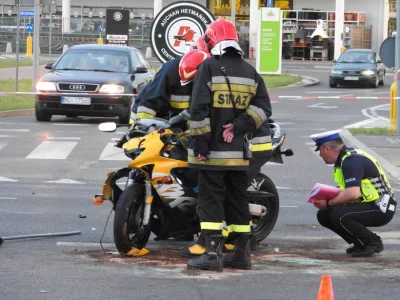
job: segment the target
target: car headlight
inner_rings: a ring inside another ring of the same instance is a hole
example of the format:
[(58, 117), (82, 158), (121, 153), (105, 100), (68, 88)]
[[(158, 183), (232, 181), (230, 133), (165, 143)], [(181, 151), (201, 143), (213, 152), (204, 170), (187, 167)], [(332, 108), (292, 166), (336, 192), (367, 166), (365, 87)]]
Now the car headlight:
[(333, 71), (332, 69), (331, 74), (339, 75), (342, 74), (342, 71), (334, 70)]
[(48, 91), (50, 92), (57, 91), (56, 84), (53, 82), (38, 82), (36, 85), (36, 90), (39, 91)]
[(368, 76), (375, 75), (375, 71), (371, 70), (366, 70), (362, 72), (362, 74)]
[(120, 85), (112, 84), (105, 84), (100, 88), (99, 92), (101, 93), (116, 94), (123, 94), (124, 92), (124, 87)]

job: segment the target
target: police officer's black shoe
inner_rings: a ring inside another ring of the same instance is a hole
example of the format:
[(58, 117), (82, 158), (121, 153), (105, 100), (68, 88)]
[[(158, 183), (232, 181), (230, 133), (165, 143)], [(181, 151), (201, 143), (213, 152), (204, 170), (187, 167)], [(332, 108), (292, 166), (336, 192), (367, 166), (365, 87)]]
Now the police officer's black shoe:
[(374, 253), (378, 253), (382, 252), (384, 248), (383, 245), (382, 241), (380, 239), (378, 240), (364, 246), (364, 247), (357, 249), (355, 249), (352, 253), (352, 257), (369, 257), (373, 255)]
[(0, 236), (0, 247), (4, 242), (4, 241)]
[(242, 233), (236, 237), (235, 242), (235, 247), (234, 252), (228, 254), (224, 256), (223, 263), (224, 267), (228, 267), (246, 270), (250, 270), (252, 268), (250, 254), (250, 244), (251, 234)]
[(363, 247), (358, 245), (354, 245), (352, 246), (347, 248), (346, 251), (347, 254), (352, 254), (354, 251), (355, 250)]
[(224, 239), (222, 235), (205, 235), (206, 245), (206, 250), (204, 254), (199, 257), (194, 258), (190, 260), (187, 264), (188, 269), (206, 270), (215, 271), (223, 271), (223, 264), (222, 247)]

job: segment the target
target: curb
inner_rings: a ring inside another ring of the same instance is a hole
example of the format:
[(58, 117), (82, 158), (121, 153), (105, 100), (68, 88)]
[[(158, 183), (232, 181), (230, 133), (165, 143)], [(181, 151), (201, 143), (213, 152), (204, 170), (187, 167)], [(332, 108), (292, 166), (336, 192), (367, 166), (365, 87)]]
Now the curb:
[(34, 114), (35, 110), (33, 109), (22, 109), (20, 110), (2, 111), (0, 113), (0, 118), (3, 117), (8, 117), (23, 116), (30, 115)]
[(269, 90), (290, 89), (295, 88), (305, 87), (309, 87), (317, 85), (320, 83), (320, 80), (316, 78), (302, 75), (295, 74), (285, 73), (287, 75), (294, 76), (298, 76), (302, 78), (299, 82), (286, 86), (280, 87), (270, 88), (269, 89), (267, 85), (267, 88)]
[(342, 127), (342, 131), (341, 135), (347, 139), (351, 144), (360, 149), (370, 154), (376, 158), (379, 163), (383, 168), (396, 182), (400, 183), (400, 168), (395, 167), (394, 165), (389, 162), (384, 158), (364, 144), (359, 140), (351, 134), (351, 132), (347, 129)]

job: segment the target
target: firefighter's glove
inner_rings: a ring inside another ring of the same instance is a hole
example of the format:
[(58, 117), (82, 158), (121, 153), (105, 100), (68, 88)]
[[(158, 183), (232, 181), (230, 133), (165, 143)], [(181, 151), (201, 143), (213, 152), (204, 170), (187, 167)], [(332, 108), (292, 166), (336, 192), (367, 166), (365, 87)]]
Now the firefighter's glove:
[(206, 157), (210, 152), (209, 148), (209, 144), (207, 140), (200, 136), (196, 136), (198, 137), (192, 137), (192, 141), (191, 143), (195, 157), (199, 157), (199, 155)]
[(223, 126), (224, 129), (223, 134), (224, 141), (227, 143), (231, 143), (235, 135), (234, 134), (234, 125), (231, 123), (228, 124)]

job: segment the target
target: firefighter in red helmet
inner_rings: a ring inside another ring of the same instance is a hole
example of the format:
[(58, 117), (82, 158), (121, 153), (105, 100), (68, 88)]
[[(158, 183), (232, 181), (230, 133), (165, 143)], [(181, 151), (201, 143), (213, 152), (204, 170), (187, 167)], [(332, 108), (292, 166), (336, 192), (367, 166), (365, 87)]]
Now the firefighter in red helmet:
[[(239, 45), (237, 32), (233, 24), (224, 19), (218, 19), (207, 28), (204, 40), (210, 50), (212, 57), (202, 62), (197, 71), (197, 75), (194, 80), (190, 108), (190, 126), (191, 140), (188, 153), (189, 168), (198, 169), (199, 183), (198, 206), (202, 234), (205, 238), (205, 252), (201, 256), (191, 259), (188, 263), (188, 269), (200, 269), (221, 271), (225, 267), (233, 267), (243, 269), (251, 269), (250, 250), (251, 225), (247, 194), (249, 160), (252, 159), (251, 144), (252, 139), (257, 130), (264, 124), (271, 115), (271, 106), (266, 87), (263, 80), (253, 67), (241, 58), (243, 53)], [(222, 250), (225, 238), (222, 233), (225, 226), (234, 238), (235, 250), (222, 258)]]

